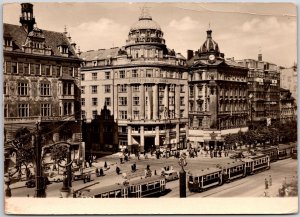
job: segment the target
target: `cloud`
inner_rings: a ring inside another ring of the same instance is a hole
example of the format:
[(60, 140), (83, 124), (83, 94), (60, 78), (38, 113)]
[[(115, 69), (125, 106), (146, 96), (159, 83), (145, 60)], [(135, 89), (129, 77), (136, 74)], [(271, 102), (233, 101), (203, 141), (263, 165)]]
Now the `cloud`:
[(187, 16), (183, 18), (182, 19), (177, 21), (178, 20), (173, 20), (169, 23), (169, 27), (174, 28), (178, 30), (183, 31), (191, 30), (195, 28), (197, 28), (198, 24), (198, 22), (192, 19), (188, 16)]
[(71, 37), (73, 35), (77, 37), (74, 39), (82, 51), (101, 48), (110, 48), (114, 46), (121, 46), (125, 45), (126, 37), (129, 31), (129, 27), (125, 25), (121, 25), (113, 20), (106, 18), (101, 18), (97, 21), (85, 22), (77, 26), (71, 27), (70, 28)]

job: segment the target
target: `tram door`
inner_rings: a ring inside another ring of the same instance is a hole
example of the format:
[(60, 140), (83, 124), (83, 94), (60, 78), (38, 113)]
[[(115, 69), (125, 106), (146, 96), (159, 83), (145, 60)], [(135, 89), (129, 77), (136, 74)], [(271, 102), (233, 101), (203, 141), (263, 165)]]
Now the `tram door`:
[(127, 198), (128, 196), (128, 188), (123, 188), (122, 191), (122, 197)]
[(166, 180), (162, 179), (160, 181), (160, 192), (164, 192), (165, 190), (165, 181)]
[(137, 198), (141, 198), (141, 193), (142, 193), (141, 189), (141, 185), (136, 185), (136, 196)]

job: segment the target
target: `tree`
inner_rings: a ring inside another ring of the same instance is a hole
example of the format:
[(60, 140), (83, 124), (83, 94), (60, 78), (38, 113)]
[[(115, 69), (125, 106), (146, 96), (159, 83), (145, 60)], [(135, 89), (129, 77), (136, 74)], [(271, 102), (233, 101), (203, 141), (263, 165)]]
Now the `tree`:
[(15, 153), (16, 157), (16, 162), (15, 169), (16, 167), (16, 172), (21, 171), (22, 164), (23, 165), (24, 165), (26, 169), (27, 172), (28, 170), (28, 164), (33, 162), (34, 158), (34, 148), (32, 144), (32, 134), (28, 129), (23, 127), (16, 131), (15, 138), (12, 142), (12, 149), (10, 150), (10, 154), (11, 154)]
[(224, 137), (224, 141), (227, 146), (231, 148), (236, 146), (237, 138), (236, 134), (228, 134)]
[(55, 162), (55, 166), (57, 163), (58, 167), (58, 174), (59, 172), (59, 164), (67, 158), (68, 147), (67, 146), (55, 145), (51, 148), (51, 159)]

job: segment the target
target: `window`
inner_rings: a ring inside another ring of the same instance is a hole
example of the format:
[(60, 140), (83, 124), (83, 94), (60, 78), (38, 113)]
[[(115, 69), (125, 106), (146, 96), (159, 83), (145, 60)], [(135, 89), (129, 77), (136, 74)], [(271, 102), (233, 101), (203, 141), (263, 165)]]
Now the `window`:
[(184, 97), (180, 97), (180, 106), (184, 106)]
[(180, 85), (180, 92), (183, 93), (184, 93), (184, 85)]
[(105, 93), (110, 93), (111, 91), (111, 86), (109, 85), (104, 85), (105, 87)]
[(105, 72), (105, 79), (110, 79), (110, 71), (106, 71), (108, 72)]
[(119, 118), (125, 120), (123, 119), (127, 119), (127, 111), (121, 111), (123, 110), (119, 111)]
[(105, 97), (105, 104), (106, 106), (110, 106), (111, 104), (111, 98), (109, 97)]
[(85, 94), (85, 86), (81, 86), (81, 94)]
[(139, 111), (134, 110), (133, 113), (133, 119), (139, 119)]
[(81, 106), (85, 106), (85, 98), (81, 98)]
[(126, 85), (119, 85), (119, 92), (126, 92), (127, 90), (127, 89)]
[(6, 95), (7, 95), (7, 83), (5, 81), (3, 84), (3, 94)]
[(176, 99), (172, 96), (170, 97), (169, 98), (169, 105), (174, 105), (174, 101), (176, 101), (173, 99)]
[(163, 105), (163, 96), (159, 96), (159, 105)]
[(171, 84), (169, 87), (169, 91), (172, 92), (176, 91), (175, 90), (175, 85)]
[(47, 116), (51, 116), (51, 104), (47, 103), (42, 103), (41, 106), (41, 116), (45, 116), (43, 117)]
[(5, 104), (4, 109), (4, 117), (9, 117), (8, 110), (8, 104)]
[(81, 80), (84, 81), (85, 79), (85, 74), (81, 74)]
[(136, 105), (134, 106), (139, 105), (139, 97), (133, 97), (133, 105)]
[(146, 72), (146, 77), (152, 77), (153, 71), (152, 69), (147, 69)]
[(51, 66), (50, 65), (46, 65), (45, 68), (45, 74), (46, 76), (50, 76), (51, 74)]
[(23, 73), (25, 74), (29, 74), (29, 64), (27, 63), (23, 63)]
[(194, 87), (192, 86), (190, 86), (190, 96), (192, 97), (194, 94)]
[(63, 85), (63, 95), (72, 95), (73, 93), (72, 92), (73, 84), (70, 82), (64, 82)]
[(18, 107), (18, 116), (21, 117), (29, 117), (29, 104), (19, 104)]
[(34, 64), (32, 65), (33, 69), (35, 75), (40, 75), (40, 64)]
[(93, 72), (92, 75), (92, 80), (97, 80), (97, 72)]
[(119, 97), (119, 105), (122, 106), (126, 106), (127, 104), (127, 97)]
[(82, 119), (86, 119), (86, 114), (85, 110), (81, 110), (81, 115)]
[(98, 104), (98, 98), (92, 98), (92, 106), (97, 106)]
[(50, 91), (51, 93), (50, 88), (50, 83), (41, 83), (40, 86), (40, 96), (50, 96)]
[(119, 71), (119, 78), (125, 78), (125, 71), (123, 70), (121, 71)]
[(17, 68), (17, 62), (11, 62), (11, 73), (16, 74), (18, 73)]
[(139, 85), (132, 85), (132, 91), (135, 92), (139, 92)]
[(164, 71), (160, 71), (160, 77), (164, 77)]
[(93, 119), (95, 119), (97, 115), (97, 110), (93, 110), (92, 113)]
[(159, 91), (164, 91), (165, 87), (164, 85), (159, 85)]
[(21, 82), (19, 83), (18, 84), (18, 95), (21, 96), (28, 96), (29, 94), (29, 87), (28, 83), (25, 83)]
[(91, 92), (93, 94), (97, 94), (97, 87), (98, 86), (94, 85), (90, 87), (92, 88)]
[(138, 77), (138, 73), (137, 70), (132, 70), (132, 77)]
[(68, 67), (68, 74), (72, 77), (74, 77), (74, 68), (72, 67)]

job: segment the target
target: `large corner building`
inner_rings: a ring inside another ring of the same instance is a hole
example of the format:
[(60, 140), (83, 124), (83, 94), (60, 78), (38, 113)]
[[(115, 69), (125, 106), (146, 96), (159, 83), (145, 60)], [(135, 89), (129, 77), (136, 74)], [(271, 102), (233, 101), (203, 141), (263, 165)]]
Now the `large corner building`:
[[(144, 13), (139, 17), (138, 21), (131, 26), (125, 46), (117, 48), (95, 50), (82, 53), (80, 57), (84, 59), (84, 65), (81, 69), (81, 95), (82, 115), (89, 123), (106, 106), (111, 112), (118, 127), (118, 140), (119, 148), (127, 147), (131, 152), (140, 151), (149, 151), (161, 146), (166, 146), (171, 149), (184, 148), (186, 136), (188, 115), (188, 87), (187, 83), (188, 77), (188, 73), (186, 65), (186, 59), (180, 54), (167, 48), (161, 27), (155, 22), (149, 14)], [(105, 129), (110, 132), (113, 129)], [(98, 144), (105, 146), (110, 144)]]

